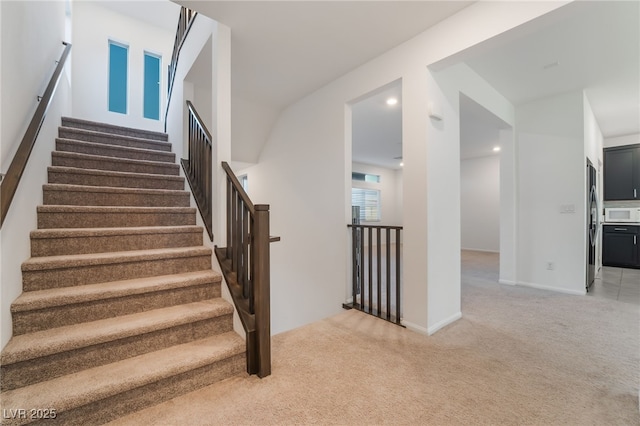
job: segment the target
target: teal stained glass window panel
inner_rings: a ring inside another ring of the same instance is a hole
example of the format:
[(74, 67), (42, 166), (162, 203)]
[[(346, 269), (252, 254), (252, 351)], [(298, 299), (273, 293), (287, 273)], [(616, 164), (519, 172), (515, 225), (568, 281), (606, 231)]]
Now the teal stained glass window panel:
[(109, 82), (108, 105), (109, 111), (125, 114), (127, 113), (127, 84), (128, 62), (128, 47), (111, 41), (109, 43)]
[(159, 120), (160, 112), (160, 57), (145, 52), (144, 57), (144, 91), (143, 114), (145, 118)]

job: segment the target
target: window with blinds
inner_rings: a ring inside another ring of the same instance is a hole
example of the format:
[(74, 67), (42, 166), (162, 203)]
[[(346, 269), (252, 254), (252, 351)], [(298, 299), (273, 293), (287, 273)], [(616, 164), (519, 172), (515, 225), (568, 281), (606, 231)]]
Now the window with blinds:
[(356, 188), (352, 188), (352, 206), (360, 206), (360, 220), (364, 222), (376, 222), (380, 221), (380, 190)]

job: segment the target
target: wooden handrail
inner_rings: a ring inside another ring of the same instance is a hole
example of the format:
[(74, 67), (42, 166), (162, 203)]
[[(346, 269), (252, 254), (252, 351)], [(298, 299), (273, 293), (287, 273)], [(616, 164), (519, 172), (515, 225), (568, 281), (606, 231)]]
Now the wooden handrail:
[(224, 161), (222, 165), (227, 177), (227, 247), (221, 248), (216, 247), (216, 254), (246, 333), (247, 357), (247, 373), (256, 374), (262, 378), (271, 374), (270, 315), (270, 242), (279, 241), (279, 237), (269, 237), (269, 205), (254, 205), (251, 201), (228, 164)]
[(168, 67), (168, 91), (165, 115), (164, 131), (167, 132), (167, 117), (171, 99), (173, 87), (175, 79), (176, 71), (180, 53), (185, 40), (197, 15), (195, 11), (186, 7), (182, 7), (179, 15), (171, 61)]
[(401, 226), (397, 226), (377, 225), (363, 225), (357, 224), (359, 225), (351, 224), (347, 224), (347, 227), (369, 228), (378, 229), (392, 229), (390, 230), (398, 229), (402, 230), (404, 228)]
[(188, 134), (188, 142), (189, 150), (187, 159), (181, 159), (181, 163), (198, 208), (211, 242), (213, 240), (213, 209), (212, 176), (213, 172), (212, 161), (214, 141), (209, 131), (191, 102), (187, 100), (189, 129)]
[(6, 216), (36, 141), (52, 99), (54, 95), (67, 58), (70, 52), (72, 45), (63, 41), (62, 43), (65, 47), (51, 78), (42, 97), (39, 97), (39, 103), (29, 125), (11, 162), (6, 174), (0, 183), (0, 228), (4, 222)]
[(238, 193), (242, 200), (251, 214), (255, 214), (255, 208), (253, 204), (248, 195), (235, 175), (233, 171), (227, 162), (222, 162), (222, 168), (226, 173), (227, 177), (231, 182), (234, 188)]

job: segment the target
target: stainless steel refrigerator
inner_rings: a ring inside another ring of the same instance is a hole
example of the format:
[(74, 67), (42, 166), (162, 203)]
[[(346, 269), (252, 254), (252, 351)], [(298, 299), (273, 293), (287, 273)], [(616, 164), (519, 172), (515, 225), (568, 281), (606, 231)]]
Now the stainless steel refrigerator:
[(596, 245), (598, 237), (598, 231), (600, 226), (599, 219), (599, 211), (597, 185), (597, 172), (590, 160), (587, 159), (586, 177), (587, 185), (587, 198), (586, 203), (587, 221), (587, 243), (586, 258), (587, 262), (586, 285), (587, 293), (595, 280), (596, 268), (596, 260), (597, 256), (596, 249)]

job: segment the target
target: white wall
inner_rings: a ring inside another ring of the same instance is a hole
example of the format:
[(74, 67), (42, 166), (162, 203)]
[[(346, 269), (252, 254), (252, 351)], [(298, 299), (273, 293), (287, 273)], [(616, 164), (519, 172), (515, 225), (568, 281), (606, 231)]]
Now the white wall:
[[(74, 53), (73, 60), (74, 89), (73, 94), (73, 117), (157, 131), (162, 131), (166, 103), (167, 85), (167, 68), (171, 58), (176, 31), (170, 31), (132, 18), (101, 6), (96, 2), (74, 1), (73, 18)], [(127, 115), (108, 111), (108, 72), (109, 56), (108, 43), (110, 39), (128, 45), (128, 84)], [(160, 120), (143, 118), (143, 97), (144, 55), (145, 51), (161, 55)], [(176, 4), (176, 23), (180, 9)], [(151, 11), (153, 7), (153, 2), (148, 2)]]
[[(518, 149), (518, 284), (561, 291), (573, 294), (585, 294), (586, 207), (585, 158), (583, 94), (579, 91), (531, 102), (516, 108), (516, 134)], [(566, 212), (566, 207), (570, 207), (573, 212)], [(549, 270), (548, 262), (553, 264)]]
[[(403, 276), (404, 323), (416, 330), (431, 333), (460, 317), (460, 222), (459, 211), (459, 177), (458, 110), (449, 104), (426, 66), (556, 8), (560, 3), (539, 2), (519, 3), (492, 2), (474, 4), (417, 37), (358, 68), (286, 108), (278, 118), (264, 147), (257, 165), (248, 169), (250, 195), (254, 201), (271, 204), (272, 234), (282, 236), (282, 241), (272, 245), (272, 332), (281, 332), (340, 312), (347, 292), (347, 225), (350, 217), (351, 159), (350, 118), (346, 105), (351, 101), (391, 82), (402, 78), (403, 120), (403, 211), (404, 243)], [(431, 122), (427, 116), (429, 100), (442, 101), (445, 117), (441, 124)]]
[(469, 159), (461, 161), (461, 245), (463, 249), (498, 252), (500, 248), (500, 159), (498, 155)]
[(380, 175), (380, 183), (357, 181), (352, 181), (352, 188), (376, 189), (380, 191), (381, 213), (381, 221), (369, 223), (374, 225), (397, 226), (402, 226), (402, 215), (401, 206), (398, 202), (398, 184), (397, 179), (399, 171), (371, 165), (353, 162), (352, 165), (352, 172), (356, 172), (368, 174)]
[(635, 134), (627, 135), (605, 138), (604, 137), (603, 143), (603, 147), (606, 148), (611, 147), (628, 145), (635, 144), (640, 144), (640, 132)]
[[(0, 145), (2, 172), (5, 172), (37, 106), (36, 96), (41, 95), (49, 81), (63, 49), (62, 43), (65, 33), (65, 11), (63, 2), (0, 2), (2, 75), (0, 80), (2, 111), (2, 123)], [(4, 347), (12, 335), (12, 324), (10, 306), (22, 291), (22, 276), (20, 266), (30, 255), (30, 245), (29, 232), (37, 227), (36, 206), (42, 203), (42, 186), (47, 180), (47, 167), (50, 163), (51, 153), (55, 148), (55, 139), (61, 116), (70, 114), (71, 98), (67, 66), (63, 74), (19, 186), (0, 233), (0, 346)]]

